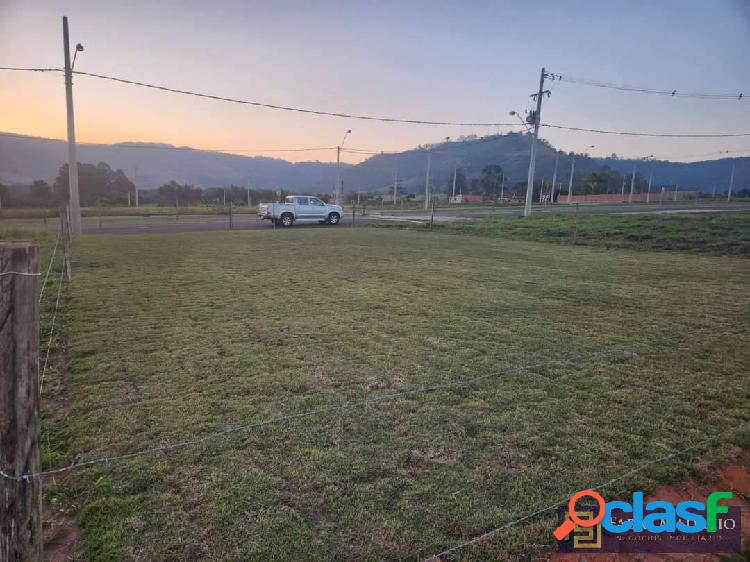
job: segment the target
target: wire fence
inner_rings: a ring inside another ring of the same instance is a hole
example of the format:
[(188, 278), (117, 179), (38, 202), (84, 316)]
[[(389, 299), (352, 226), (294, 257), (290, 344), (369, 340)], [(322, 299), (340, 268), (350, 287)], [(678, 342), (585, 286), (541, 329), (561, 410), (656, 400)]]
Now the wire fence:
[(46, 351), (42, 369), (39, 378), (39, 392), (41, 396), (45, 376), (48, 365), (52, 343), (54, 336), (56, 322), (61, 298), (63, 281), (65, 272), (65, 265), (64, 261), (61, 265), (56, 300), (48, 337)]
[[(568, 496), (553, 504), (521, 516), (473, 538), (425, 558), (423, 562), (434, 562), (452, 556), (462, 549), (485, 542), (501, 532), (540, 516), (567, 504), (570, 497), (576, 490), (572, 490)], [(650, 467), (674, 458), (729, 436), (746, 427), (750, 426), (750, 419), (728, 430), (716, 434), (694, 444), (661, 457), (654, 459), (636, 467), (620, 475), (595, 486), (584, 488), (595, 491), (601, 490), (617, 482), (621, 481)]]
[(516, 373), (535, 369), (565, 366), (584, 359), (592, 359), (596, 357), (611, 357), (619, 351), (628, 349), (632, 351), (633, 345), (616, 347), (594, 352), (576, 354), (564, 359), (549, 360), (527, 365), (512, 367), (466, 379), (424, 386), (327, 407), (299, 412), (282, 414), (252, 423), (229, 428), (175, 443), (149, 447), (134, 452), (122, 454), (114, 454), (75, 463), (62, 467), (29, 474), (13, 475), (0, 468), (0, 476), (11, 479), (23, 480), (60, 474), (76, 469), (98, 465), (107, 465), (111, 463), (197, 445), (236, 433), (310, 417), (339, 413), (374, 404), (439, 391), (470, 386), (484, 380), (506, 374)]
[(54, 261), (58, 246), (60, 241), (61, 235), (58, 233), (53, 250), (53, 251), (48, 264), (40, 292), (38, 302), (41, 303), (45, 292), (49, 275)]

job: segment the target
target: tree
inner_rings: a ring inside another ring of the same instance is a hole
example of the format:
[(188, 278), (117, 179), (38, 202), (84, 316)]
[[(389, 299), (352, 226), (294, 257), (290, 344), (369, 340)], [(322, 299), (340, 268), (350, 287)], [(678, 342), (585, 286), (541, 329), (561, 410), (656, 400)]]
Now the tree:
[[(79, 181), (79, 195), (82, 205), (109, 204), (123, 204), (127, 203), (128, 192), (134, 193), (135, 187), (122, 170), (112, 170), (108, 164), (101, 162), (96, 165), (84, 163), (78, 163)], [(64, 164), (60, 169), (54, 184), (54, 192), (58, 201), (67, 201), (69, 196), (69, 184), (68, 165)]]
[(503, 175), (503, 171), (501, 166), (497, 164), (491, 164), (484, 167), (482, 171), (481, 186), (481, 190), (482, 194), (492, 198), (494, 198), (499, 195), (500, 188)]

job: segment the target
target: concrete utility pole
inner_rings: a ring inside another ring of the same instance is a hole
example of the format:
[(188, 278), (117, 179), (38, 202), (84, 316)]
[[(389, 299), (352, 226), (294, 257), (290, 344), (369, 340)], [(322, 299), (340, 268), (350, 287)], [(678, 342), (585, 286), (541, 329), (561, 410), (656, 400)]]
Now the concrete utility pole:
[(728, 190), (727, 199), (728, 203), (731, 199), (733, 188), (735, 169), (735, 165), (733, 162), (731, 170), (729, 186)]
[(539, 201), (540, 205), (543, 201), (544, 187), (544, 178), (543, 176), (540, 185), (540, 190)]
[(575, 153), (572, 158), (571, 164), (571, 168), (569, 180), (567, 199), (567, 201), (569, 204), (572, 200), (573, 180), (574, 176), (575, 162)]
[(341, 151), (347, 137), (351, 133), (351, 129), (348, 129), (344, 135), (341, 143), (337, 147), (337, 171), (335, 191), (335, 204), (339, 205), (341, 204), (342, 192), (341, 176), (340, 157)]
[[(500, 202), (502, 202), (504, 198), (504, 190), (505, 178), (505, 174), (503, 171), (502, 176), (501, 183), (501, 187)], [(455, 186), (454, 188), (454, 196), (455, 194)]]
[(631, 178), (630, 189), (628, 201), (629, 204), (633, 203), (632, 202), (634, 191), (636, 172), (636, 165), (634, 164), (633, 170)]
[(536, 99), (536, 110), (534, 116), (534, 125), (533, 136), (531, 142), (530, 156), (526, 198), (524, 210), (524, 216), (531, 216), (532, 212), (533, 187), (535, 167), (536, 146), (540, 124), (540, 118), (543, 94), (545, 93), (544, 88), (544, 81), (546, 76), (545, 69), (541, 68), (539, 91), (531, 97)]
[(398, 174), (397, 169), (394, 175), (393, 194), (393, 201), (394, 209), (397, 202), (397, 197), (398, 193), (397, 189), (398, 181)]
[(429, 210), (430, 208), (431, 193), (430, 184), (431, 155), (431, 152), (428, 152), (427, 166), (426, 170), (425, 183), (425, 195), (424, 210)]
[(712, 190), (712, 199), (715, 199), (716, 195), (716, 190), (717, 186), (715, 182), (714, 182)]
[(250, 187), (250, 183), (248, 180), (247, 185), (247, 203), (248, 209), (251, 205), (251, 200)]
[(648, 187), (647, 194), (646, 203), (650, 203), (650, 195), (651, 191), (653, 174), (653, 169), (650, 173), (648, 183)]
[(623, 175), (623, 180), (621, 190), (621, 197), (624, 197), (625, 193), (626, 178), (627, 177)]
[(81, 221), (78, 176), (75, 131), (72, 85), (72, 70), (70, 54), (68, 22), (67, 17), (63, 15), (64, 65), (67, 119), (68, 153), (69, 179), (69, 201), (72, 223), (72, 232), (75, 236), (81, 233)]
[(455, 198), (456, 192), (457, 171), (457, 166), (454, 166), (454, 170), (452, 186), (452, 197)]
[(556, 153), (555, 165), (553, 175), (551, 192), (550, 199), (550, 203), (554, 203), (554, 199), (555, 187), (557, 178), (559, 159), (559, 153)]

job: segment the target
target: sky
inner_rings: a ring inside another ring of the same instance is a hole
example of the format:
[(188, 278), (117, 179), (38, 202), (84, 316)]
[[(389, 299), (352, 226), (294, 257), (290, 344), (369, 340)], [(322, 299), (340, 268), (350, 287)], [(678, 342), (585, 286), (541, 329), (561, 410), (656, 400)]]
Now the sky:
[[(552, 95), (543, 101), (542, 122), (589, 128), (668, 133), (750, 133), (750, 0), (602, 0), (391, 1), (275, 1), (233, 0), (191, 1), (70, 1), (0, 0), (0, 67), (62, 67), (62, 15), (69, 17), (72, 44), (83, 43), (75, 69), (216, 95), (326, 111), (414, 119), (471, 122), (514, 122), (509, 112), (530, 109), (542, 67), (562, 75), (650, 88), (717, 93), (744, 93), (746, 100), (702, 100), (639, 94), (557, 81), (547, 83)], [(345, 147), (376, 151), (401, 150), (460, 136), (504, 133), (519, 127), (465, 127), (383, 123), (292, 113), (191, 97), (78, 76), (74, 85), (77, 140), (84, 142), (156, 142), (300, 160), (335, 161), (336, 149), (283, 153), (284, 149), (335, 147), (350, 128)], [(0, 71), (0, 131), (63, 139), (66, 133), (64, 86), (62, 75)], [(615, 136), (541, 128), (541, 136), (560, 149), (599, 156), (646, 157), (687, 161), (719, 157), (718, 152), (750, 156), (750, 137), (715, 139), (674, 139)], [(360, 162), (366, 155), (344, 152), (341, 161)]]

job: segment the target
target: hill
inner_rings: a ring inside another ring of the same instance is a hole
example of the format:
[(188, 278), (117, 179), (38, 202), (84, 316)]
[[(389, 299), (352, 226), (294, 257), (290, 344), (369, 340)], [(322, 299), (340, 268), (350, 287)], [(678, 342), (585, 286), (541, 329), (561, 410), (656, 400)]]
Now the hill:
[[(437, 144), (399, 153), (376, 155), (361, 163), (344, 171), (342, 175), (346, 190), (355, 190), (389, 192), (394, 180), (394, 174), (398, 172), (399, 184), (404, 191), (421, 192), (424, 186), (428, 149), (431, 153), (431, 177), (435, 190), (446, 191), (452, 180), (454, 166), (461, 168), (469, 179), (479, 177), (483, 168), (490, 164), (501, 164), (510, 185), (527, 180), (530, 136), (522, 133), (506, 134)], [(652, 169), (654, 186), (678, 184), (679, 189), (693, 189), (711, 191), (715, 182), (718, 192), (725, 192), (728, 187), (731, 165), (735, 164), (735, 190), (750, 186), (750, 157), (730, 158), (687, 163), (658, 160), (647, 162), (616, 158), (591, 158), (585, 155), (576, 155), (576, 175), (597, 171), (606, 166), (621, 173), (629, 175), (637, 163), (639, 176), (647, 178)], [(571, 154), (557, 150), (541, 139), (538, 147), (535, 179), (551, 181), (556, 159), (559, 154), (559, 167), (557, 179), (567, 185), (571, 160)]]
[[(114, 169), (121, 169), (141, 189), (155, 188), (172, 180), (204, 187), (234, 185), (244, 186), (250, 180), (254, 187), (264, 189), (282, 188), (294, 191), (328, 193), (332, 191), (336, 173), (335, 163), (315, 162), (292, 163), (282, 159), (263, 157), (250, 157), (161, 144), (125, 143), (110, 145), (78, 145), (79, 161), (91, 163), (106, 162)], [(521, 133), (472, 138), (426, 146), (398, 153), (375, 155), (355, 166), (342, 164), (344, 191), (390, 192), (396, 171), (402, 191), (421, 192), (424, 185), (428, 149), (431, 153), (431, 177), (435, 190), (446, 191), (451, 183), (454, 166), (461, 168), (469, 179), (478, 178), (483, 168), (490, 164), (501, 164), (508, 179), (507, 186), (527, 180), (530, 135)], [(715, 183), (719, 193), (727, 191), (731, 165), (735, 164), (735, 186), (737, 190), (750, 187), (750, 157), (730, 158), (687, 163), (658, 160), (647, 162), (616, 158), (591, 158), (585, 155), (576, 155), (576, 175), (608, 168), (629, 175), (636, 163), (642, 179), (653, 171), (654, 186), (678, 184), (679, 188), (711, 191)], [(0, 184), (27, 184), (39, 179), (52, 182), (67, 156), (66, 144), (62, 141), (4, 133), (0, 133)], [(566, 184), (572, 155), (557, 150), (545, 141), (539, 141), (536, 178), (551, 181), (556, 156), (559, 156), (558, 180)]]
[[(257, 188), (284, 188), (293, 190), (332, 191), (336, 173), (336, 164), (319, 162), (292, 163), (282, 159), (263, 157), (250, 157), (162, 144), (130, 143), (109, 145), (78, 145), (78, 158), (80, 162), (91, 163), (106, 162), (114, 169), (122, 169), (139, 188), (151, 189), (173, 180), (205, 187), (235, 184), (243, 187), (249, 181)], [(27, 184), (37, 180), (53, 181), (60, 167), (67, 159), (66, 142), (57, 140), (4, 133), (0, 135), (0, 184)]]

